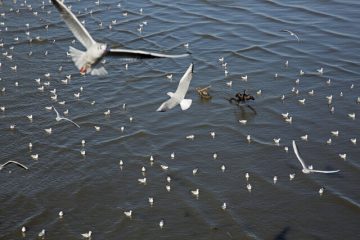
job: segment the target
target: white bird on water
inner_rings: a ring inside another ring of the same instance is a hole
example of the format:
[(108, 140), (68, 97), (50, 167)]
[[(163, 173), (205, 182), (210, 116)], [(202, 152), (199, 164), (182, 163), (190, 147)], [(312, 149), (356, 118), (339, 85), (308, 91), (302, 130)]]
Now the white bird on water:
[(72, 32), (78, 41), (87, 49), (85, 52), (74, 48), (70, 46), (70, 54), (76, 66), (80, 71), (81, 74), (91, 73), (93, 75), (105, 75), (108, 73), (104, 67), (92, 68), (100, 61), (103, 56), (110, 55), (119, 56), (125, 58), (175, 58), (188, 56), (190, 54), (173, 55), (169, 55), (138, 50), (120, 49), (107, 49), (107, 45), (102, 43), (97, 42), (93, 39), (89, 33), (77, 18), (65, 4), (60, 0), (51, 0), (54, 5), (60, 13), (61, 16), (71, 32)]
[(56, 117), (56, 121), (64, 120), (68, 121), (72, 123), (79, 128), (80, 128), (80, 126), (71, 120), (67, 118), (60, 116), (59, 112), (58, 112), (54, 106), (52, 106), (52, 107), (57, 115)]
[(295, 154), (302, 166), (302, 171), (304, 174), (315, 173), (336, 173), (340, 171), (341, 170), (326, 171), (320, 170), (316, 170), (311, 167), (307, 167), (304, 162), (300, 155), (299, 154), (297, 146), (295, 141), (293, 140), (292, 139), (292, 143), (293, 149)]
[(80, 235), (84, 238), (86, 238), (90, 239), (92, 234), (92, 231), (87, 232), (89, 233), (84, 233)]
[(171, 98), (166, 101), (162, 103), (160, 107), (156, 111), (164, 112), (173, 108), (177, 105), (180, 104), (180, 106), (183, 111), (188, 109), (191, 105), (193, 100), (189, 99), (185, 99), (185, 96), (188, 90), (190, 83), (193, 74), (194, 64), (190, 64), (189, 68), (187, 70), (179, 82), (179, 84), (175, 93), (171, 92), (166, 93)]

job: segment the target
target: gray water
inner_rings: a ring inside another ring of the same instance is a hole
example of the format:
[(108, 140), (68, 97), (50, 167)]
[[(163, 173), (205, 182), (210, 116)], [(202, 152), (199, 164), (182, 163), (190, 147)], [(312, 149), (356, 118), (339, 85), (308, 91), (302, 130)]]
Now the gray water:
[[(36, 239), (42, 229), (46, 229), (46, 239), (81, 239), (81, 233), (93, 231), (92, 239), (360, 239), (360, 177), (359, 146), (350, 142), (350, 138), (360, 138), (359, 118), (360, 60), (360, 3), (354, 0), (198, 1), (125, 1), (103, 0), (96, 6), (94, 1), (66, 1), (95, 39), (113, 46), (176, 54), (191, 52), (191, 57), (179, 59), (158, 59), (130, 62), (114, 58), (106, 58), (107, 77), (81, 76), (66, 52), (70, 45), (83, 50), (79, 42), (72, 44), (73, 37), (53, 5), (49, 2), (27, 1), (27, 6), (21, 1), (1, 1), (0, 10), (0, 41), (3, 45), (0, 57), (0, 88), (6, 87), (0, 95), (0, 105), (7, 109), (0, 113), (0, 161), (16, 160), (28, 166), (28, 171), (10, 164), (0, 172), (0, 239)], [(183, 112), (178, 106), (165, 114), (154, 111), (168, 98), (166, 92), (175, 91), (179, 80), (192, 61), (196, 69), (186, 98), (194, 99), (191, 108)], [(342, 170), (336, 174), (304, 174), (291, 146), (291, 139), (296, 139), (301, 154), (307, 164), (323, 170)], [(226, 99), (245, 89), (256, 98), (251, 104), (256, 113), (247, 107), (230, 104)], [(69, 110), (68, 117), (80, 125), (80, 130), (68, 122), (55, 122), (55, 113), (44, 108), (52, 104), (61, 112)], [(209, 101), (201, 100), (194, 88), (211, 85), (210, 94), (214, 97)], [(41, 78), (41, 83), (50, 82), (43, 93), (37, 90), (36, 78)], [(146, 169), (147, 185), (138, 183), (143, 165)], [(294, 117), (291, 124), (285, 122), (280, 114), (288, 112)], [(51, 100), (49, 90), (57, 88), (58, 102)], [(86, 158), (80, 155), (82, 139), (86, 140)], [(246, 188), (245, 172), (250, 174), (251, 193)], [(281, 29), (293, 30), (299, 37), (299, 41)], [(220, 56), (226, 59), (228, 75), (219, 61)], [(198, 199), (190, 193), (197, 188), (201, 191)], [(66, 85), (61, 82), (70, 73), (71, 81)], [(143, 21), (147, 21), (141, 34), (137, 29)], [(131, 220), (122, 212), (133, 210)], [(280, 146), (274, 145), (273, 138), (281, 138)], [(333, 94), (333, 101), (329, 107), (326, 98)], [(154, 206), (149, 206), (148, 197), (154, 197)], [(52, 135), (45, 134), (44, 129), (52, 127)], [(79, 100), (73, 96), (83, 87)], [(24, 237), (21, 233), (22, 225), (28, 229)], [(39, 154), (39, 160), (32, 160), (31, 154)], [(103, 113), (109, 108), (112, 112), (108, 118)], [(357, 114), (354, 120), (348, 117), (349, 112)], [(318, 190), (325, 186), (324, 194), (320, 197)], [(159, 228), (160, 219), (164, 219), (164, 229)], [(26, 118), (28, 114), (34, 115), (32, 123)], [(321, 76), (316, 70), (321, 67), (325, 70)], [(299, 138), (308, 133), (308, 142)], [(297, 174), (293, 180), (289, 180), (289, 173)], [(228, 207), (225, 211), (220, 208), (225, 201)], [(191, 174), (194, 167), (199, 169), (197, 175)], [(248, 124), (242, 125), (237, 121), (246, 119)], [(335, 137), (330, 133), (337, 130), (340, 136)], [(59, 211), (65, 212), (62, 220), (58, 216)], [(248, 75), (248, 81), (240, 80), (243, 75)], [(173, 77), (172, 82), (165, 76), (171, 73)], [(217, 134), (214, 140), (209, 133), (213, 131)], [(338, 156), (345, 153), (348, 157), (344, 160)], [(159, 165), (169, 165), (165, 172)], [(298, 95), (291, 91), (293, 87), (299, 90)], [(168, 175), (172, 179), (170, 184), (165, 181)], [(16, 124), (15, 130), (10, 130), (10, 124)], [(151, 154), (154, 158), (153, 166), (149, 161)], [(171, 185), (171, 191), (167, 192), (165, 185)], [(30, 141), (33, 145), (32, 151), (27, 147)], [(185, 139), (193, 133), (194, 140)], [(298, 75), (301, 69), (306, 73), (302, 76)], [(112, 20), (118, 21), (109, 29)], [(308, 94), (311, 89), (316, 93), (312, 96)], [(10, 69), (17, 64), (17, 72)], [(245, 138), (251, 134), (250, 144)], [(102, 127), (95, 132), (94, 125)], [(304, 98), (305, 105), (297, 101)], [(125, 164), (120, 169), (119, 160)], [(273, 183), (275, 174), (279, 181)], [(183, 46), (189, 42), (189, 50)], [(332, 144), (325, 143), (331, 137)], [(215, 161), (212, 153), (218, 153)], [(169, 157), (174, 151), (175, 159)], [(231, 80), (232, 88), (226, 85)]]

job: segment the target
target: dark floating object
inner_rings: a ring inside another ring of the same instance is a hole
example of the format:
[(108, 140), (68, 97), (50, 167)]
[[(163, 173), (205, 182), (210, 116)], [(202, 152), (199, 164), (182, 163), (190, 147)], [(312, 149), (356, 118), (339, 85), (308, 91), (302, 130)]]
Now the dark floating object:
[(24, 168), (25, 170), (29, 170), (27, 169), (29, 168), (24, 165), (18, 162), (10, 160), (3, 164), (0, 164), (0, 171), (7, 165), (13, 163), (20, 167)]
[(199, 88), (201, 87), (196, 88), (196, 90), (201, 97), (203, 99), (207, 99), (207, 100), (212, 98), (212, 97), (209, 93), (209, 88), (211, 88), (211, 84), (210, 86), (208, 86), (204, 88)]
[(239, 92), (234, 96), (236, 97), (230, 97), (232, 98), (228, 99), (231, 104), (233, 100), (234, 101), (238, 103), (238, 104), (242, 103), (246, 103), (244, 102), (251, 100), (255, 100), (255, 98), (251, 95), (246, 94), (246, 90), (244, 90), (243, 94)]

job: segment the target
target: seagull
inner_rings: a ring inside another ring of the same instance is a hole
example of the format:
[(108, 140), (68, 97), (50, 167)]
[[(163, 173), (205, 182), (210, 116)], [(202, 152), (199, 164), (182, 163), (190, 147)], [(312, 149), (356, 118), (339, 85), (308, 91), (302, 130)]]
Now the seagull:
[(25, 168), (23, 169), (28, 170), (28, 167), (16, 161), (13, 161), (11, 160), (4, 163), (5, 164), (0, 164), (0, 171), (7, 165), (13, 163), (20, 167)]
[(128, 210), (130, 211), (124, 211), (124, 213), (127, 217), (131, 218), (132, 216), (132, 210)]
[(282, 32), (286, 32), (290, 34), (290, 35), (295, 37), (299, 43), (300, 41), (300, 40), (298, 36), (296, 34), (289, 30), (283, 29), (285, 30), (281, 30)]
[(324, 192), (325, 188), (323, 187), (322, 186), (319, 190), (319, 195), (322, 196)]
[(173, 55), (169, 55), (158, 53), (154, 53), (145, 51), (116, 48), (112, 49), (113, 48), (108, 49), (106, 44), (97, 42), (93, 39), (89, 33), (77, 18), (65, 4), (60, 0), (51, 0), (54, 5), (60, 13), (61, 16), (71, 32), (73, 33), (76, 38), (86, 49), (86, 51), (82, 51), (72, 47), (69, 48), (70, 54), (76, 66), (80, 71), (81, 74), (91, 73), (89, 74), (93, 75), (105, 75), (108, 73), (104, 67), (93, 68), (104, 56), (108, 55), (119, 56), (125, 58), (176, 58), (188, 56), (190, 54)]
[(81, 237), (88, 238), (90, 239), (92, 234), (92, 231), (90, 231), (87, 233), (80, 234), (83, 236)]
[(159, 223), (159, 227), (162, 229), (164, 225), (164, 220), (162, 219)]
[(224, 202), (221, 207), (223, 209), (221, 210), (226, 210), (227, 206), (226, 202)]
[(63, 217), (63, 211), (60, 211), (58, 214), (60, 219), (61, 218)]
[(195, 190), (191, 190), (191, 192), (194, 196), (198, 197), (199, 195), (199, 189), (198, 188)]
[(274, 176), (273, 179), (274, 184), (276, 184), (277, 180), (278, 180), (277, 176)]
[(54, 106), (52, 106), (52, 107), (56, 113), (57, 114), (56, 119), (56, 121), (65, 120), (66, 120), (74, 124), (75, 125), (79, 128), (80, 128), (80, 126), (71, 120), (67, 118), (63, 117), (60, 116), (60, 115)]
[(159, 112), (164, 112), (173, 108), (177, 105), (180, 104), (180, 106), (183, 111), (188, 109), (191, 105), (193, 100), (189, 99), (185, 99), (186, 92), (187, 92), (191, 81), (194, 67), (194, 64), (192, 63), (187, 70), (179, 82), (179, 84), (175, 92), (176, 93), (170, 92), (168, 92), (167, 95), (170, 96), (170, 99), (162, 103), (160, 107), (156, 110)]
[(45, 229), (41, 229), (43, 230), (39, 233), (38, 232), (38, 237), (44, 238), (45, 236)]
[(292, 139), (292, 144), (294, 152), (301, 164), (303, 168), (302, 171), (305, 174), (314, 173), (336, 173), (340, 171), (340, 170), (327, 171), (317, 170), (311, 168), (306, 166), (303, 160), (299, 154), (297, 146), (295, 141), (293, 140)]
[(248, 183), (246, 187), (249, 192), (251, 192), (252, 188), (251, 184)]

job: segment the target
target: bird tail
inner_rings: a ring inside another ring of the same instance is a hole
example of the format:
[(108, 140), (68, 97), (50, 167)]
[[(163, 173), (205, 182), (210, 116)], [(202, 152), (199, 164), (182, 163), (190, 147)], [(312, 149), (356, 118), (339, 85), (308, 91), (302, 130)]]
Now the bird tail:
[(69, 48), (70, 56), (71, 56), (74, 63), (79, 70), (86, 64), (86, 62), (83, 57), (85, 53), (86, 52), (82, 51), (70, 46)]
[(180, 102), (180, 106), (183, 111), (188, 110), (186, 109), (190, 108), (191, 104), (192, 104), (192, 100), (190, 99), (184, 99)]

